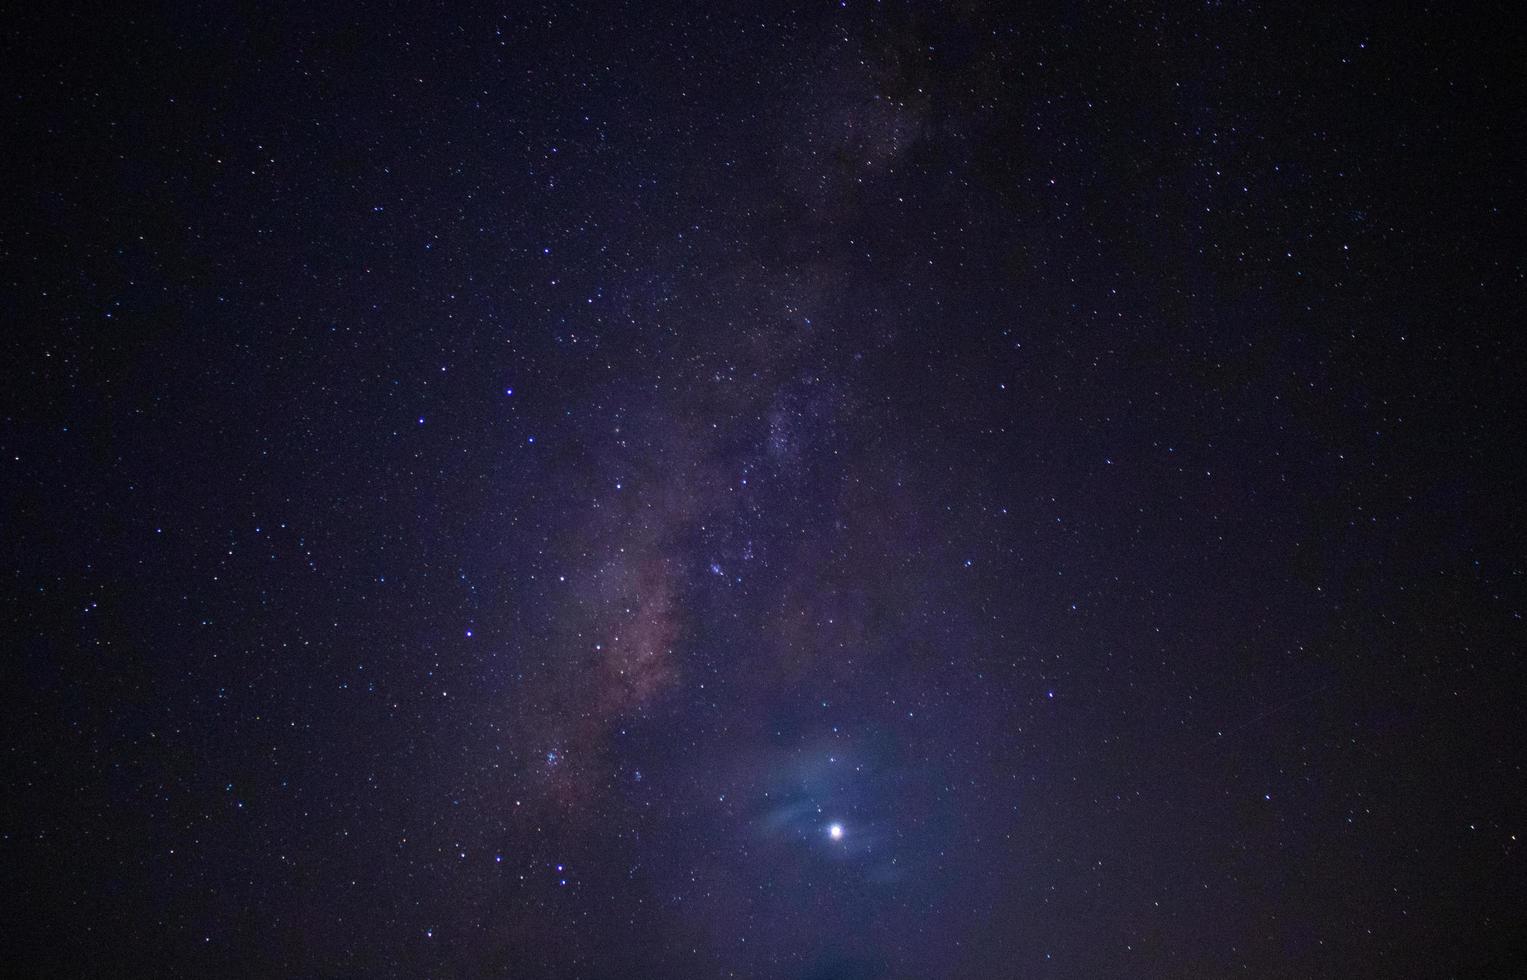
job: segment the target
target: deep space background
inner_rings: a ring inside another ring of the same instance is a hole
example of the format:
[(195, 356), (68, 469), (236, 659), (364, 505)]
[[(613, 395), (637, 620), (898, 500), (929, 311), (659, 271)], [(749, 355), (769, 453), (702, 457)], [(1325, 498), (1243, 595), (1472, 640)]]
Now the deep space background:
[(847, 3), (19, 4), (0, 16), (0, 490), (1, 572), (0, 954), (11, 976), (691, 978), (1510, 976), (1524, 956), (1524, 645), (1523, 22), (1518, 5)]

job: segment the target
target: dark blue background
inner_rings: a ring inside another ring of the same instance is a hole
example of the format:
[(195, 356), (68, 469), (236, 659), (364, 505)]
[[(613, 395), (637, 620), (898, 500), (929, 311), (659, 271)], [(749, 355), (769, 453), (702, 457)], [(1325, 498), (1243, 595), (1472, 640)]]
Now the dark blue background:
[(1519, 11), (1264, 4), (845, 4), (385, 5), (162, 4), (12, 10), (3, 31), (0, 484), (4, 489), (3, 957), (19, 975), (678, 977), (1501, 976), (1522, 952), (1523, 388)]

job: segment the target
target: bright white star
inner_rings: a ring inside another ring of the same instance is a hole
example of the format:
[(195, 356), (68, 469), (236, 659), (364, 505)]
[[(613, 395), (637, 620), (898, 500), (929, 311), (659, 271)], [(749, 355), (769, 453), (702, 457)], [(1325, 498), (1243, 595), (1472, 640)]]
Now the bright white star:
[(844, 833), (844, 827), (839, 823), (833, 823), (828, 827), (828, 832), (831, 839), (835, 841), (839, 841), (843, 839)]

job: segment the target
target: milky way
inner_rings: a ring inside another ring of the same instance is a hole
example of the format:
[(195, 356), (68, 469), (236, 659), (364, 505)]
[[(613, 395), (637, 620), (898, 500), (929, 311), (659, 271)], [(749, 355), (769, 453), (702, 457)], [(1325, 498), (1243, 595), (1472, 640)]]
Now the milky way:
[(2, 960), (16, 976), (841, 978), (1506, 976), (1521, 958), (1523, 487), (1522, 176), (1516, 12), (1230, 4), (928, 4), (514, 4), (254, 10), (219, 4), (17, 11), (0, 62), (7, 169), (0, 232), (5, 671)]

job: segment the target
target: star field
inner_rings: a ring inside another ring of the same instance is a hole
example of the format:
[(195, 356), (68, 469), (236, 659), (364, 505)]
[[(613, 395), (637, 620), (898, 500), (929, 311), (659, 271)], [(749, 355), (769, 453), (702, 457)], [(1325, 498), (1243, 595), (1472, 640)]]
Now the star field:
[(845, 3), (32, 7), (12, 15), (0, 67), (7, 177), (0, 220), (4, 617), (3, 959), (18, 976), (983, 978), (1504, 976), (1522, 963), (1524, 532), (1522, 291), (1521, 16), (1510, 7), (1395, 12), (1389, 5)]

